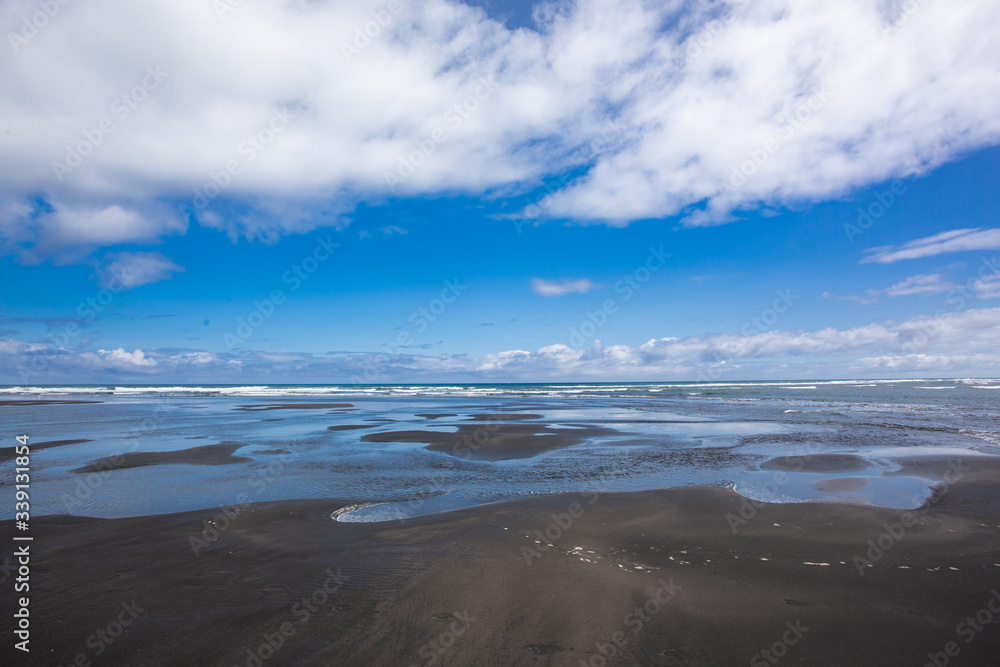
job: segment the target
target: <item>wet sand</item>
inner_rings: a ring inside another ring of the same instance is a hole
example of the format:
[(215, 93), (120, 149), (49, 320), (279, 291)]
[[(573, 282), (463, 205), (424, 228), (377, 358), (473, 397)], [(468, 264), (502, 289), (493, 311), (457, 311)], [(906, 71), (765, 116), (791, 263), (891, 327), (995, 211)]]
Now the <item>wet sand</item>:
[(4, 399), (0, 401), (0, 406), (34, 406), (64, 404), (79, 404), (102, 403), (104, 401), (94, 400), (49, 399), (16, 399), (14, 400)]
[(293, 403), (249, 404), (240, 406), (234, 409), (245, 411), (263, 411), (287, 409), (323, 409), (346, 408), (353, 408), (354, 404), (347, 403)]
[[(384, 524), (339, 523), (328, 517), (348, 500), (302, 500), (251, 505), (231, 520), (218, 510), (114, 520), (49, 517), (33, 518), (31, 593), (32, 653), (18, 655), (16, 665), (64, 665), (83, 659), (102, 664), (161, 665), (605, 665), (637, 665), (764, 665), (780, 653), (779, 665), (921, 665), (950, 647), (960, 652), (949, 664), (993, 664), (1000, 649), (996, 624), (968, 638), (966, 618), (1000, 604), (1000, 478), (994, 473), (949, 485), (893, 538), (906, 513), (882, 508), (822, 503), (752, 504), (728, 489), (697, 487), (626, 494), (561, 495), (469, 509)], [(9, 639), (0, 650), (4, 664), (15, 664)], [(10, 638), (11, 615), (4, 614), (4, 635)], [(730, 516), (747, 517), (734, 531)]]
[[(94, 441), (90, 439), (65, 439), (36, 443), (29, 441), (30, 445), (31, 452), (57, 447)], [(0, 461), (6, 461), (15, 458), (17, 449), (13, 446), (0, 448)]]
[(814, 488), (823, 493), (838, 493), (862, 490), (870, 485), (870, 480), (862, 478), (854, 478), (846, 477), (833, 479), (817, 480), (811, 484)]
[(775, 470), (787, 472), (825, 473), (855, 472), (868, 469), (872, 465), (862, 457), (849, 454), (817, 454), (811, 455), (777, 457), (763, 463), (760, 467), (767, 470)]
[(469, 416), (465, 421), (519, 421), (541, 419), (542, 415), (538, 414), (518, 413), (477, 413)]
[(592, 438), (619, 434), (615, 429), (590, 426), (568, 429), (553, 427), (543, 424), (509, 424), (492, 422), (488, 424), (461, 424), (456, 427), (457, 431), (451, 433), (435, 431), (413, 430), (395, 431), (367, 434), (360, 439), (366, 442), (402, 442), (425, 443), (428, 450), (445, 453), (459, 457), (479, 460), (496, 461), (531, 457), (546, 452), (579, 444)]
[(232, 455), (236, 450), (247, 445), (237, 442), (228, 442), (174, 451), (160, 452), (129, 452), (90, 461), (86, 465), (70, 470), (74, 473), (84, 473), (156, 465), (177, 464), (200, 465), (217, 465), (252, 462), (252, 458)]

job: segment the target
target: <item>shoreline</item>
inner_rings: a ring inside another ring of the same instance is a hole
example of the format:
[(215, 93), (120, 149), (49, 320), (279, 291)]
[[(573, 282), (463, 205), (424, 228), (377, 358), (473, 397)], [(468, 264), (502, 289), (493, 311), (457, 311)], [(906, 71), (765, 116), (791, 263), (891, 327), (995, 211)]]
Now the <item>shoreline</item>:
[[(961, 651), (956, 664), (986, 664), (1000, 648), (994, 625), (965, 640), (973, 626), (958, 626), (988, 605), (1000, 583), (1000, 476), (992, 465), (949, 485), (924, 509), (905, 511), (842, 503), (752, 504), (734, 491), (707, 486), (624, 493), (564, 494), (479, 506), (382, 523), (337, 522), (330, 513), (358, 500), (295, 500), (252, 504), (229, 519), (220, 509), (121, 519), (95, 519), (58, 515), (33, 518), (31, 654), (17, 653), (17, 664), (179, 664), (272, 665), (282, 664), (547, 665), (651, 664), (656, 665), (767, 664), (781, 652), (780, 664), (838, 665), (924, 664), (947, 647)], [(15, 653), (8, 642), (0, 655)], [(742, 517), (736, 527), (726, 516)]]

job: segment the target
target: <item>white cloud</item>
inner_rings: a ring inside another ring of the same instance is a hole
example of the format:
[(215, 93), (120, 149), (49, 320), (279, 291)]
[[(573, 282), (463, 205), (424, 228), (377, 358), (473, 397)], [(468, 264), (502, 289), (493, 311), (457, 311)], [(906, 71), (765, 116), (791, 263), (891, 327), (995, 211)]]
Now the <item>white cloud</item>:
[(113, 369), (119, 371), (144, 371), (157, 365), (156, 360), (147, 357), (141, 349), (137, 349), (130, 353), (121, 348), (108, 351), (102, 349), (95, 352), (85, 352), (79, 355), (81, 360), (94, 369), (101, 370)]
[(908, 242), (899, 246), (884, 246), (866, 250), (867, 256), (861, 262), (891, 263), (904, 260), (934, 256), (946, 253), (1000, 249), (1000, 229), (990, 229), (973, 228), (953, 230)]
[(88, 203), (70, 204), (54, 200), (47, 207), (41, 208), (25, 204), (19, 207), (10, 206), (7, 211), (0, 209), (0, 235), (7, 236), (10, 250), (21, 244), (20, 256), (27, 263), (36, 263), (52, 257), (59, 263), (78, 261), (95, 248), (126, 243), (142, 244), (155, 243), (164, 235), (182, 233), (186, 230), (186, 223), (157, 202), (143, 203), (140, 208), (130, 204), (93, 205)]
[(946, 292), (955, 288), (955, 283), (944, 280), (941, 274), (920, 274), (908, 278), (889, 287), (885, 292), (887, 296), (892, 297), (915, 295), (928, 295)]
[[(29, 218), (0, 205), (0, 223), (8, 248), (45, 256), (67, 246), (139, 242), (185, 230), (186, 218), (174, 209), (149, 216), (156, 201), (189, 202), (199, 222), (239, 236), (268, 239), (337, 222), (358, 200), (381, 201), (387, 196), (524, 191), (545, 177), (589, 164), (587, 175), (542, 201), (543, 215), (613, 222), (690, 213), (686, 224), (716, 224), (747, 208), (826, 198), (889, 178), (924, 172), (971, 149), (996, 144), (1000, 135), (1000, 52), (994, 47), (1000, 4), (986, 0), (921, 3), (914, 13), (900, 15), (900, 1), (857, 0), (827, 3), (764, 0), (748, 2), (590, 0), (546, 8), (539, 30), (509, 30), (477, 9), (444, 0), (409, 3), (349, 62), (341, 50), (386, 2), (241, 3), (223, 19), (203, 0), (144, 2), (141, 12), (128, 0), (103, 0), (97, 3), (69, 3), (33, 38), (1, 55), (0, 198), (20, 206), (41, 194), (61, 212)], [(0, 7), (0, 32), (17, 34), (38, 5), (22, 0)], [(57, 176), (52, 165), (86, 149), (78, 167)], [(215, 205), (227, 197), (239, 200), (246, 212), (234, 217)], [(385, 177), (408, 163), (412, 168), (390, 192)], [(733, 169), (755, 172), (733, 184)], [(325, 218), (308, 214), (329, 209)]]
[(850, 301), (866, 305), (872, 304), (878, 302), (880, 297), (886, 290), (877, 290), (872, 289), (866, 290), (864, 294), (856, 295), (837, 295), (834, 293), (826, 291), (821, 294), (821, 298), (845, 301)]
[[(508, 350), (476, 358), (454, 355), (429, 356), (373, 353), (278, 353), (249, 350), (220, 353), (197, 350), (153, 350), (80, 352), (10, 340), (0, 341), (0, 381), (37, 385), (57, 381), (96, 382), (131, 378), (155, 378), (164, 382), (278, 382), (282, 381), (367, 382), (642, 380), (793, 379), (803, 377), (899, 377), (907, 374), (979, 376), (1000, 376), (1000, 307), (917, 317), (903, 322), (876, 323), (849, 329), (795, 330), (773, 331), (750, 336), (720, 334), (698, 337), (652, 339), (640, 345), (605, 345), (599, 340), (589, 347), (577, 348), (558, 343), (534, 351)], [(378, 368), (377, 378), (365, 373)]]
[(105, 255), (102, 265), (96, 273), (100, 286), (129, 289), (171, 278), (174, 273), (183, 272), (184, 268), (179, 266), (158, 252), (122, 252)]
[(972, 288), (979, 299), (987, 299), (1000, 297), (1000, 273), (995, 272), (972, 284)]
[(588, 279), (584, 279), (557, 281), (551, 281), (535, 278), (532, 281), (532, 288), (535, 293), (544, 297), (556, 297), (571, 293), (585, 293), (601, 287)]
[(907, 278), (887, 288), (881, 289), (870, 289), (859, 295), (847, 295), (839, 296), (829, 292), (824, 292), (821, 297), (831, 299), (851, 301), (867, 305), (878, 302), (882, 296), (893, 297), (899, 297), (915, 295), (921, 295), (926, 296), (950, 291), (956, 288), (956, 284), (950, 281), (945, 280), (941, 274), (918, 274)]

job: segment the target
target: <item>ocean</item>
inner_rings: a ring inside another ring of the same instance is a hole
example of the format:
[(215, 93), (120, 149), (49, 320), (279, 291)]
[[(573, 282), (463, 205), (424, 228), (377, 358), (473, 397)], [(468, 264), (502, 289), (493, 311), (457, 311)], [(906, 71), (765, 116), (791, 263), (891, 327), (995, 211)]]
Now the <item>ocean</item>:
[[(343, 521), (400, 521), (412, 516), (515, 499), (567, 492), (611, 493), (694, 485), (731, 487), (750, 500), (787, 503), (830, 500), (904, 509), (917, 507), (926, 499), (935, 480), (900, 465), (909, 457), (1000, 456), (1000, 379), (730, 382), (392, 385), (124, 386), (0, 387), (0, 405), (6, 449), (16, 446), (15, 435), (30, 435), (32, 516), (62, 514), (111, 518), (169, 513), (287, 499), (350, 498), (353, 507), (336, 518)], [(14, 465), (4, 466), (2, 485), (14, 485)], [(0, 519), (14, 518), (12, 502), (0, 510)]]

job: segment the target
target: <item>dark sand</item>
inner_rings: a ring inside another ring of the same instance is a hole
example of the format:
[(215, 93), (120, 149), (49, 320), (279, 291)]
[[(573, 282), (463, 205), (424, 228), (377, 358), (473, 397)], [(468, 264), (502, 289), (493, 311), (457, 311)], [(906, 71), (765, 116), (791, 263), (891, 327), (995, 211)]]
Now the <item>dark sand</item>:
[(287, 409), (321, 409), (344, 408), (354, 408), (353, 404), (347, 403), (296, 403), (253, 404), (243, 405), (233, 408), (237, 410), (248, 411), (261, 411)]
[(427, 443), (426, 449), (465, 458), (494, 461), (531, 457), (546, 452), (579, 444), (595, 437), (613, 435), (620, 433), (610, 428), (594, 427), (567, 429), (554, 428), (543, 424), (503, 424), (494, 422), (488, 425), (480, 424), (462, 424), (457, 426), (457, 432), (448, 433), (434, 431), (412, 430), (383, 432), (364, 435), (360, 440), (368, 442), (402, 442)]
[(539, 419), (543, 416), (539, 414), (515, 413), (479, 413), (470, 415), (465, 421), (519, 421)]
[[(760, 652), (787, 638), (779, 665), (921, 666), (953, 641), (960, 654), (950, 665), (993, 665), (1000, 654), (1000, 632), (994, 622), (967, 643), (955, 632), (964, 619), (985, 609), (1000, 585), (1000, 505), (996, 474), (945, 489), (881, 555), (869, 551), (906, 514), (896, 510), (826, 503), (754, 504), (754, 514), (733, 533), (728, 519), (750, 505), (727, 489), (696, 487), (628, 494), (562, 495), (470, 509), (385, 524), (337, 523), (328, 515), (349, 501), (307, 500), (251, 505), (231, 522), (215, 510), (115, 520), (45, 517), (32, 519), (31, 654), (13, 654), (10, 613), (4, 613), (1, 664), (63, 665), (82, 658), (107, 665), (468, 665), (602, 665), (600, 650), (618, 653), (607, 665), (767, 665)], [(284, 626), (288, 633), (262, 664), (249, 655)], [(108, 647), (98, 636), (121, 619), (130, 624)]]
[(254, 459), (241, 456), (233, 456), (233, 452), (247, 445), (237, 442), (226, 442), (217, 444), (191, 448), (182, 450), (162, 452), (130, 452), (94, 460), (89, 462), (84, 466), (73, 469), (69, 472), (78, 473), (85, 473), (155, 465), (174, 464), (203, 465), (217, 465), (250, 462)]
[(342, 431), (362, 429), (373, 428), (377, 426), (376, 424), (355, 424), (351, 425), (335, 425), (327, 427), (327, 430), (332, 431)]
[(777, 457), (763, 463), (760, 467), (764, 469), (790, 472), (823, 473), (856, 472), (872, 467), (870, 463), (863, 458), (855, 455), (845, 454), (817, 454), (788, 457)]
[(0, 406), (34, 406), (60, 404), (78, 404), (103, 403), (103, 401), (87, 400), (50, 399), (29, 399), (11, 400), (5, 399), (0, 401)]
[[(33, 452), (45, 449), (57, 447), (94, 441), (90, 439), (66, 439), (36, 443), (29, 441), (30, 450)], [(16, 455), (16, 448), (13, 446), (0, 448), (0, 461), (12, 460)]]
[(854, 478), (847, 477), (843, 478), (838, 478), (813, 481), (812, 486), (820, 492), (829, 493), (836, 493), (850, 491), (855, 491), (863, 489), (870, 485), (870, 480), (862, 478)]

